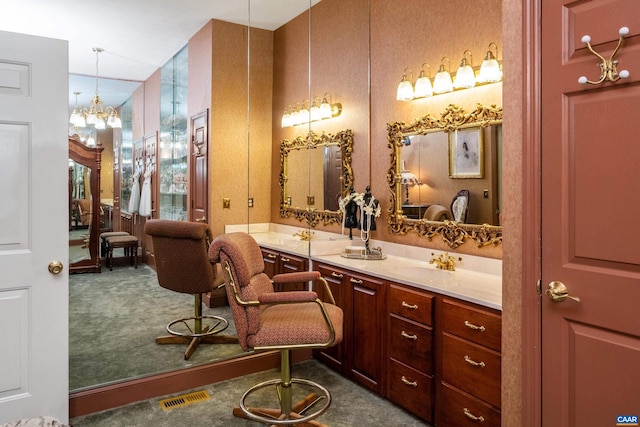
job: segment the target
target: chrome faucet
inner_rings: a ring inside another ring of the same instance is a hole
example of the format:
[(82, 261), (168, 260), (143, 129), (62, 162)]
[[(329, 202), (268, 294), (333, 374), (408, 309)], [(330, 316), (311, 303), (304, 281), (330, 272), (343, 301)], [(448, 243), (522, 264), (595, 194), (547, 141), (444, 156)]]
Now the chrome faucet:
[(455, 271), (455, 259), (446, 252), (437, 257), (434, 256), (429, 262), (431, 264), (436, 264), (436, 268), (442, 270)]

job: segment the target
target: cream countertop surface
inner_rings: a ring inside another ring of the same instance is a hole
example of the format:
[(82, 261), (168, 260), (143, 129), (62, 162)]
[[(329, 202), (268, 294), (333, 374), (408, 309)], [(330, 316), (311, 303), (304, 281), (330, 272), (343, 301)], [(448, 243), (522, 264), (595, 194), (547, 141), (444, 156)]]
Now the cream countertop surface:
[(250, 228), (241, 226), (227, 227), (226, 232), (239, 231), (248, 231), (262, 247), (310, 258), (313, 263), (322, 263), (360, 273), (452, 297), (501, 311), (502, 296), (501, 260), (449, 252), (456, 260), (456, 271), (437, 270), (434, 264), (428, 264), (430, 259), (444, 252), (430, 249), (373, 240), (369, 243), (371, 247), (381, 247), (387, 259), (381, 260), (366, 260), (346, 258), (339, 254), (348, 246), (361, 246), (365, 244), (354, 236), (353, 241), (338, 234), (315, 231), (311, 242), (302, 240), (293, 235), (305, 229), (275, 224), (252, 224)]

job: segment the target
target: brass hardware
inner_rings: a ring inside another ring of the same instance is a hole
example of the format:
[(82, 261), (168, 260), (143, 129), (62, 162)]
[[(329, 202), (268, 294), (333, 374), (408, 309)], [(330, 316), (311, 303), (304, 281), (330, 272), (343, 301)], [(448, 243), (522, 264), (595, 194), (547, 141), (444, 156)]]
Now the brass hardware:
[(401, 379), (402, 382), (407, 385), (413, 387), (417, 387), (418, 384), (417, 381), (410, 381), (404, 376), (402, 376)]
[(467, 355), (465, 355), (464, 358), (465, 362), (469, 363), (470, 365), (482, 368), (483, 368), (487, 365), (483, 362), (477, 362), (473, 360)]
[(268, 255), (267, 253), (267, 257), (271, 259), (275, 259), (277, 256), (274, 254), (269, 253)]
[(49, 272), (52, 274), (56, 275), (60, 273), (63, 269), (63, 264), (59, 261), (53, 261), (49, 263), (48, 268)]
[(338, 273), (334, 272), (332, 272), (331, 275), (332, 277), (341, 278), (339, 279), (343, 278), (343, 274)]
[(196, 222), (205, 223), (207, 222), (206, 216), (204, 216), (195, 220)]
[[(454, 271), (455, 269), (455, 259), (446, 252), (437, 257), (432, 258), (429, 262), (431, 264), (436, 264), (436, 268), (441, 270)], [(458, 259), (461, 260), (461, 258)]]
[(300, 237), (300, 240), (304, 241), (308, 241), (312, 240), (315, 234), (311, 231), (307, 230), (302, 230), (292, 235), (295, 237)]
[(545, 293), (552, 301), (557, 302), (562, 302), (568, 298), (580, 303), (580, 298), (569, 295), (567, 287), (563, 283), (559, 281), (553, 281), (549, 283), (548, 288)]
[(350, 278), (350, 282), (356, 284), (362, 284), (363, 282), (362, 280), (354, 279), (355, 278)]
[(471, 413), (468, 409), (469, 408), (464, 408), (463, 411), (464, 415), (473, 420), (481, 423), (485, 421), (484, 417), (480, 416), (476, 416)]
[(538, 295), (542, 295), (542, 286), (541, 279), (539, 279), (536, 284), (536, 291)]
[(483, 326), (478, 326), (471, 323), (465, 320), (464, 323), (465, 326), (469, 328), (474, 330), (478, 330), (482, 332), (483, 332), (487, 329)]
[(406, 331), (401, 331), (401, 335), (406, 338), (409, 339), (413, 340), (417, 340), (417, 336), (414, 334), (411, 335), (405, 332)]
[(593, 81), (588, 80), (586, 76), (580, 76), (578, 80), (579, 84), (586, 84), (597, 85), (602, 83), (605, 81), (615, 82), (620, 79), (628, 78), (630, 74), (628, 70), (617, 71), (618, 60), (614, 58), (621, 47), (624, 36), (629, 33), (629, 27), (621, 27), (619, 30), (619, 38), (617, 46), (608, 60), (594, 50), (590, 44), (591, 39), (589, 35), (584, 35), (581, 40), (582, 42), (586, 44), (588, 49), (592, 53), (602, 61), (599, 65), (601, 72), (599, 80)]
[(281, 257), (281, 261), (286, 262), (290, 262), (290, 259), (289, 258)]
[(415, 304), (411, 305), (403, 301), (402, 304), (403, 307), (406, 308), (411, 309), (413, 310), (418, 309), (418, 305)]
[(307, 205), (311, 206), (315, 205), (315, 197), (311, 195), (308, 195), (307, 198)]

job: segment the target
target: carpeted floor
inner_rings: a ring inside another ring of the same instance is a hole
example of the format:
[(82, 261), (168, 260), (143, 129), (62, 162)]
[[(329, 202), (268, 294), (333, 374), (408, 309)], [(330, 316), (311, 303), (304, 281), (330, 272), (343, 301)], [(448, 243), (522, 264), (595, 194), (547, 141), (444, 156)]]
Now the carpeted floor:
[[(167, 427), (206, 426), (215, 427), (238, 426), (258, 426), (262, 424), (233, 417), (232, 408), (238, 404), (243, 393), (253, 385), (265, 380), (280, 377), (276, 369), (214, 384), (191, 391), (206, 390), (212, 399), (191, 405), (166, 411), (160, 408), (159, 400), (170, 396), (140, 402), (71, 420), (72, 427)], [(333, 427), (394, 426), (429, 426), (425, 422), (414, 417), (399, 407), (346, 379), (313, 359), (294, 365), (292, 369), (293, 376), (314, 380), (326, 387), (332, 395), (332, 403), (328, 410), (317, 419), (322, 422)], [(188, 392), (175, 394), (180, 395)]]
[[(78, 274), (70, 276), (69, 317), (69, 350), (70, 390), (75, 391), (94, 386), (226, 359), (244, 353), (238, 344), (201, 345), (188, 361), (184, 360), (185, 345), (159, 345), (155, 343), (156, 336), (167, 335), (165, 327), (172, 320), (193, 315), (194, 296), (164, 289), (158, 285), (155, 271), (144, 264), (135, 269), (129, 266), (114, 267), (113, 271), (103, 268), (101, 274)], [(229, 307), (210, 308), (204, 307), (203, 314), (214, 314), (226, 318), (231, 325), (222, 334), (236, 335)]]

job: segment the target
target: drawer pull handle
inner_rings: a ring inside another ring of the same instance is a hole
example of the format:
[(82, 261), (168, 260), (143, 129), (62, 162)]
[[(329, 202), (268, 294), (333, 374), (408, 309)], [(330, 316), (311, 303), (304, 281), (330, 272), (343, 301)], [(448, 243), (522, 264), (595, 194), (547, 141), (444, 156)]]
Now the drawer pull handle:
[(465, 415), (472, 420), (476, 421), (481, 423), (485, 421), (484, 417), (480, 416), (476, 416), (471, 413), (468, 409), (469, 408), (464, 408), (463, 411), (464, 415)]
[(471, 365), (483, 368), (486, 366), (484, 362), (477, 362), (473, 360), (467, 355), (465, 355), (464, 358), (465, 361)]
[(333, 277), (339, 278), (343, 278), (343, 274), (338, 273), (334, 272), (332, 272), (331, 275)]
[(402, 332), (401, 330), (401, 335), (406, 338), (409, 339), (413, 340), (417, 340), (418, 337), (414, 334), (411, 335), (407, 333), (403, 330)]
[(354, 279), (355, 278), (350, 278), (350, 282), (356, 284), (362, 284), (363, 282), (362, 280)]
[(276, 255), (272, 254), (267, 254), (267, 257), (273, 259), (277, 258), (276, 257)]
[(286, 262), (290, 262), (290, 259), (289, 258), (281, 257), (281, 261)]
[(464, 323), (465, 326), (471, 329), (481, 331), (479, 332), (483, 332), (487, 329), (483, 326), (478, 326), (471, 323), (465, 320)]
[(413, 387), (417, 387), (418, 385), (417, 381), (410, 381), (404, 376), (402, 376), (401, 379), (402, 382), (407, 385)]
[(417, 304), (411, 305), (403, 301), (402, 304), (403, 307), (414, 310), (418, 309), (418, 305)]

